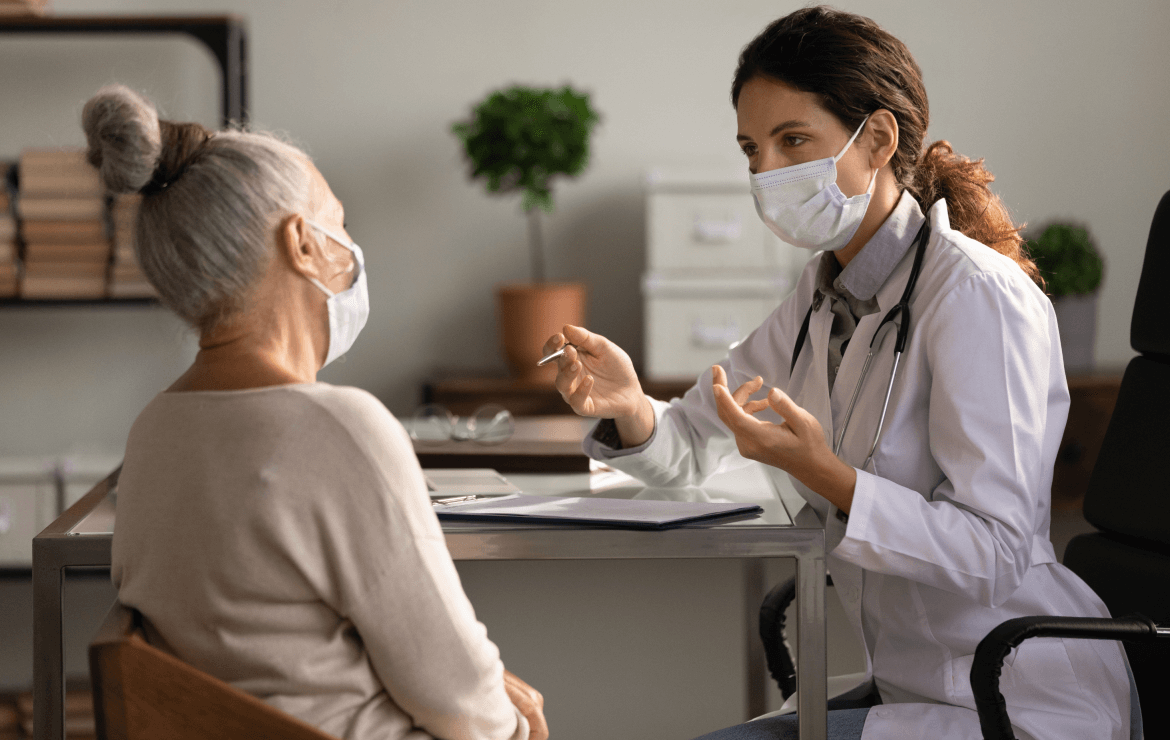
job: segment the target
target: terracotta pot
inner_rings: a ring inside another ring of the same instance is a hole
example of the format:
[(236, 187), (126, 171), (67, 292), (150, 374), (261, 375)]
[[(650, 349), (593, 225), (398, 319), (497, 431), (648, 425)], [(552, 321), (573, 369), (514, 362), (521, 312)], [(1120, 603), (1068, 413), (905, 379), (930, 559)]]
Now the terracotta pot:
[(542, 368), (535, 367), (544, 344), (550, 336), (561, 331), (565, 324), (585, 325), (586, 287), (580, 283), (541, 283), (537, 284), (510, 284), (496, 287), (497, 303), (502, 348), (513, 377), (521, 381), (552, 385), (556, 374), (555, 363)]

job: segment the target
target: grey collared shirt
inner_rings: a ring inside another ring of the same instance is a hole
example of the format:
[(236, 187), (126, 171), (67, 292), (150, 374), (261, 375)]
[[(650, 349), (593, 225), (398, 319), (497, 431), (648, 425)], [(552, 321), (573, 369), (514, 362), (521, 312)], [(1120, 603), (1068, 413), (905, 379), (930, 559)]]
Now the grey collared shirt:
[(828, 346), (828, 386), (831, 393), (844, 354), (860, 319), (865, 316), (878, 311), (877, 292), (886, 281), (911, 245), (914, 237), (906, 238), (908, 223), (922, 215), (913, 197), (904, 190), (894, 210), (875, 234), (845, 268), (841, 268), (833, 252), (824, 252), (821, 257), (816, 277), (816, 291), (830, 300), (830, 308), (834, 315)]

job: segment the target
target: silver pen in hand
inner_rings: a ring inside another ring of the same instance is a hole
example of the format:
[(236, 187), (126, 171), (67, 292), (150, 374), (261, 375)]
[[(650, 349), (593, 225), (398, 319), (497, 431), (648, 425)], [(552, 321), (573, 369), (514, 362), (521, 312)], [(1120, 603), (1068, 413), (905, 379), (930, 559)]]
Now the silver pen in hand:
[(537, 362), (537, 366), (541, 367), (550, 363), (564, 355), (567, 348), (573, 345), (567, 343), (561, 347), (561, 348), (542, 358)]

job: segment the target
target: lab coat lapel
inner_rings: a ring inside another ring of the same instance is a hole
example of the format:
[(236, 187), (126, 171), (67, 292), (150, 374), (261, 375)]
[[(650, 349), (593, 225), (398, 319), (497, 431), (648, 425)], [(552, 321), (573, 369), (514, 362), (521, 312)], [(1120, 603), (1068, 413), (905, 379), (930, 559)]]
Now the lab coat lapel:
[[(809, 331), (788, 387), (787, 392), (796, 404), (813, 415), (822, 426), (828, 440), (832, 440), (832, 418), (827, 381), (827, 345), (833, 317), (827, 300), (814, 300), (814, 308), (810, 318)], [(824, 523), (831, 507), (828, 501), (793, 478), (792, 483)]]
[[(834, 429), (841, 429), (859, 379), (875, 333), (885, 316), (899, 301), (910, 275), (916, 250), (910, 247), (905, 253), (893, 271), (876, 294), (878, 311), (861, 319), (847, 348), (834, 387), (831, 401)], [(879, 341), (874, 343), (874, 356), (846, 430), (839, 457), (848, 464), (859, 467), (864, 464), (872, 445), (893, 366), (896, 330), (885, 328)], [(895, 391), (890, 400), (891, 408), (898, 402), (896, 382)], [(914, 300), (912, 296), (910, 309), (913, 315)], [(872, 464), (867, 470), (874, 472)]]
[(834, 428), (830, 397), (827, 380), (828, 374), (828, 343), (834, 317), (829, 300), (822, 300), (819, 307), (811, 318), (807, 345), (811, 352), (810, 372), (800, 398), (794, 400), (807, 411), (813, 414), (822, 425), (830, 447), (834, 438)]

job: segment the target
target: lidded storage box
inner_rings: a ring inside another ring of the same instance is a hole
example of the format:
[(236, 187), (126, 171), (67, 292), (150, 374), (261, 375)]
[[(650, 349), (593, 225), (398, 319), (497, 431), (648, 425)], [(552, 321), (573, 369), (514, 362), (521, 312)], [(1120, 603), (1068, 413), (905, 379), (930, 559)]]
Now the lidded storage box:
[(644, 301), (646, 375), (653, 379), (692, 379), (725, 356), (730, 346), (742, 339), (767, 318), (793, 286), (796, 273), (803, 267), (805, 255), (779, 240), (761, 221), (756, 212), (746, 169), (738, 173), (656, 170), (647, 174), (647, 269), (642, 282)]
[(58, 485), (57, 464), (54, 458), (24, 457), (0, 458), (0, 567), (29, 567), (32, 563), (32, 538), (56, 518), (58, 506)]

